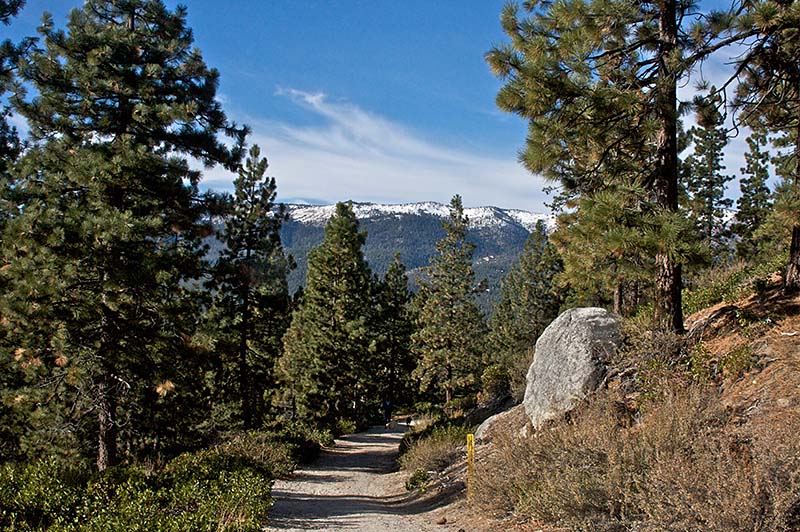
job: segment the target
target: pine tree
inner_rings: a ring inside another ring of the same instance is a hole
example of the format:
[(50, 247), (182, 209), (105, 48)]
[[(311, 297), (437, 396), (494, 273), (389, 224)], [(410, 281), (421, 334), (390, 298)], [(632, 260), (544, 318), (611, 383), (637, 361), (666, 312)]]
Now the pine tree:
[(25, 4), (25, 0), (0, 0), (0, 23), (7, 25), (12, 17), (16, 16)]
[(770, 191), (767, 185), (769, 177), (769, 152), (764, 150), (768, 143), (767, 136), (763, 131), (755, 130), (747, 139), (748, 151), (745, 155), (746, 166), (740, 170), (743, 176), (740, 182), (741, 195), (737, 202), (737, 210), (735, 222), (732, 227), (732, 232), (742, 238), (737, 245), (737, 254), (743, 258), (752, 258), (757, 254), (758, 243), (754, 236), (759, 227), (764, 223), (771, 209)]
[[(84, 450), (94, 453), (99, 471), (117, 462), (119, 435), (124, 429), (126, 448), (141, 440), (152, 446), (152, 419), (163, 419), (178, 397), (194, 402), (198, 372), (192, 365), (194, 317), (198, 311), (193, 288), (202, 271), (200, 239), (209, 233), (200, 219), (203, 206), (196, 187), (201, 174), (189, 168), (187, 157), (236, 169), (245, 132), (230, 125), (215, 98), (218, 74), (208, 69), (193, 44), (183, 7), (171, 12), (158, 0), (105, 1), (91, 0), (71, 12), (67, 30), (56, 30), (48, 14), (41, 28), (43, 46), (22, 63), (21, 75), (36, 91), (32, 100), (16, 99), (17, 110), (28, 120), (34, 145), (14, 168), (16, 211), (4, 229), (2, 250), (3, 280), (10, 288), (0, 300), (7, 330), (13, 331), (12, 347), (21, 365), (38, 368), (37, 386), (30, 389), (32, 410), (53, 409), (68, 424), (66, 433)], [(195, 412), (176, 411), (172, 437)], [(234, 136), (236, 147), (231, 151), (218, 136), (221, 132)], [(161, 405), (166, 412), (143, 411), (143, 404)], [(47, 394), (52, 400), (36, 404), (35, 393)], [(88, 415), (97, 419), (93, 429), (85, 425)], [(58, 432), (51, 422), (49, 432)]]
[(398, 253), (382, 279), (375, 282), (376, 292), (375, 315), (373, 321), (373, 333), (375, 337), (374, 357), (375, 361), (373, 373), (375, 377), (385, 414), (390, 413), (394, 407), (410, 400), (414, 393), (411, 376), (416, 363), (410, 351), (411, 337), (414, 330), (410, 305), (411, 294), (408, 288), (408, 282), (405, 265), (401, 261)]
[(789, 241), (789, 258), (784, 281), (784, 291), (789, 294), (800, 290), (800, 71), (797, 59), (800, 54), (800, 44), (797, 39), (797, 29), (800, 25), (800, 5), (796, 2), (785, 2), (774, 0), (765, 0), (744, 4), (737, 20), (739, 27), (751, 29), (757, 33), (756, 38), (750, 42), (738, 65), (737, 73), (742, 81), (738, 87), (735, 106), (739, 111), (743, 122), (756, 128), (763, 128), (775, 135), (775, 146), (783, 152), (778, 165), (783, 168), (784, 182), (778, 189), (784, 197), (775, 199), (776, 217), (773, 222), (785, 221), (785, 233)]
[(371, 395), (374, 369), (368, 366), (371, 359), (372, 275), (362, 250), (367, 234), (361, 230), (351, 204), (338, 203), (334, 214), (326, 225), (324, 241), (309, 254), (306, 284), (300, 306), (293, 312), (290, 326), (284, 338), (285, 354), (279, 363), (286, 381), (292, 392), (298, 414), (303, 418), (312, 420), (324, 426), (332, 427), (340, 418), (362, 422), (377, 411), (378, 397)]
[[(17, 158), (21, 151), (20, 139), (16, 130), (8, 121), (11, 111), (7, 104), (0, 103), (0, 190), (11, 188), (10, 179), (8, 168)], [(14, 89), (14, 75), (18, 61), (26, 52), (32, 41), (26, 38), (22, 43), (16, 44), (7, 39), (0, 42), (0, 97), (4, 97), (6, 92)], [(9, 25), (13, 17), (17, 14), (24, 4), (23, 0), (0, 1), (0, 24)], [(12, 209), (11, 205), (0, 203), (0, 232), (8, 211)], [(8, 197), (9, 191), (2, 193), (2, 197)]]
[(226, 245), (214, 269), (212, 286), (217, 295), (210, 313), (218, 338), (215, 351), (220, 358), (218, 376), (224, 398), (234, 399), (238, 404), (238, 418), (248, 430), (257, 426), (263, 421), (265, 413), (264, 395), (274, 391), (276, 385), (273, 368), (282, 351), (282, 338), (288, 325), (290, 298), (286, 279), (291, 263), (284, 254), (280, 236), (281, 223), (287, 218), (284, 204), (276, 207), (276, 182), (274, 177), (266, 177), (267, 159), (261, 158), (259, 146), (253, 146), (245, 163), (234, 182), (235, 191), (223, 211), (225, 215), (224, 231), (218, 232), (218, 239)]
[(572, 304), (604, 306), (613, 300), (614, 312), (624, 315), (623, 300), (627, 287), (640, 288), (649, 287), (653, 271), (649, 258), (654, 243), (649, 234), (655, 224), (652, 205), (643, 200), (640, 187), (633, 185), (625, 186), (620, 184), (582, 196), (576, 203), (577, 209), (559, 216), (558, 227), (551, 237), (564, 263), (564, 270), (558, 277), (557, 283), (563, 288), (570, 288)]
[[(762, 223), (755, 229), (753, 237), (760, 255), (766, 257), (785, 256), (787, 251), (786, 246), (787, 235), (791, 235), (797, 216), (800, 211), (800, 195), (795, 187), (795, 178), (794, 174), (795, 162), (793, 153), (789, 152), (779, 153), (770, 158), (779, 179), (770, 197), (771, 207)], [(792, 135), (787, 135), (776, 140), (779, 149), (787, 144), (793, 143)]]
[(475, 294), (481, 289), (481, 285), (474, 282), (475, 274), (472, 267), (472, 258), (475, 246), (466, 240), (469, 219), (464, 214), (460, 196), (456, 195), (451, 200), (449, 218), (442, 223), (446, 234), (436, 245), (437, 254), (430, 259), (430, 265), (425, 268), (420, 283), (420, 307), (417, 319), (417, 329), (412, 338), (412, 348), (419, 361), (413, 375), (419, 380), (423, 392), (429, 391), (440, 397), (448, 404), (454, 399), (475, 390), (482, 368), (482, 343), (485, 332), (485, 324), (474, 299)]
[(488, 345), (491, 346), (488, 361), (511, 387), (508, 391), (519, 391), (520, 379), (514, 377), (514, 371), (519, 369), (519, 361), (522, 357), (528, 364), (527, 355), (546, 326), (557, 316), (563, 298), (561, 290), (555, 284), (555, 276), (563, 270), (562, 261), (556, 249), (549, 241), (545, 224), (539, 221), (527, 240), (517, 261), (502, 281), (500, 298), (489, 321)]
[[(26, 381), (24, 371), (21, 371), (6, 343), (8, 334), (4, 326), (0, 324), (0, 462), (18, 458), (21, 453), (21, 434), (24, 430), (25, 422), (25, 413), (14, 407), (14, 399), (19, 389), (23, 387)], [(9, 124), (10, 108), (4, 104), (0, 104), (0, 239), (2, 237), (6, 221), (14, 212), (16, 203), (12, 198), (13, 187), (8, 169), (17, 159), (21, 151), (20, 140), (14, 127)], [(23, 50), (23, 45), (18, 46), (7, 39), (0, 42), (0, 97), (4, 97), (7, 91), (12, 89), (15, 67)], [(0, 0), (0, 23), (8, 26), (24, 4), (24, 0)], [(0, 275), (0, 292), (4, 293), (9, 289)]]
[(677, 331), (683, 330), (681, 302), (681, 257), (672, 253), (680, 244), (678, 204), (678, 127), (677, 84), (696, 63), (723, 46), (744, 38), (744, 34), (719, 38), (725, 27), (715, 22), (722, 17), (714, 16), (715, 25), (682, 24), (692, 16), (693, 4), (671, 0), (637, 3), (620, 0), (583, 0), (567, 3), (538, 1), (524, 3), (525, 15), (513, 3), (506, 6), (500, 20), (511, 41), (490, 51), (486, 58), (495, 73), (506, 82), (497, 94), (497, 106), (529, 120), (529, 132), (521, 159), (528, 169), (561, 183), (566, 192), (579, 195), (599, 189), (619, 176), (647, 191), (647, 198), (664, 227), (661, 234), (672, 239), (653, 248), (651, 261), (656, 265), (654, 299), (655, 321)]
[(689, 205), (690, 215), (702, 239), (710, 245), (718, 259), (723, 258), (727, 250), (723, 247), (727, 232), (724, 219), (725, 209), (732, 207), (732, 200), (725, 197), (726, 185), (733, 177), (721, 173), (725, 168), (722, 162), (723, 152), (727, 142), (727, 135), (724, 125), (724, 117), (719, 110), (722, 100), (716, 88), (712, 87), (708, 96), (695, 98), (698, 125), (689, 129), (689, 140), (694, 146), (694, 151), (685, 161), (687, 177), (686, 182), (686, 189), (690, 196)]

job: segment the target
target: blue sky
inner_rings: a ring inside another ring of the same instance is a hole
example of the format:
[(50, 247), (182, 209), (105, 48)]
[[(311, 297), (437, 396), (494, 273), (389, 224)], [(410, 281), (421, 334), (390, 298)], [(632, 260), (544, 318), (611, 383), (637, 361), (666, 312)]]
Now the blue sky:
[[(489, 71), (482, 54), (505, 39), (498, 23), (504, 0), (457, 1), (279, 0), (187, 0), (188, 22), (207, 63), (221, 71), (219, 95), (230, 118), (253, 127), (252, 142), (259, 144), (270, 161), (270, 173), (277, 177), (279, 196), (285, 201), (303, 199), (322, 202), (349, 200), (394, 203), (432, 200), (446, 202), (457, 192), (468, 206), (490, 205), (546, 212), (543, 180), (526, 172), (515, 159), (524, 142), (526, 126), (520, 118), (497, 111), (493, 99), (501, 84)], [(63, 25), (68, 10), (81, 3), (77, 1), (31, 0), (9, 30), (14, 35), (33, 32), (44, 10), (52, 12), (57, 25)], [(217, 189), (229, 189), (233, 176), (220, 170), (207, 171), (204, 186)], [(738, 173), (739, 160), (731, 160), (728, 171)]]

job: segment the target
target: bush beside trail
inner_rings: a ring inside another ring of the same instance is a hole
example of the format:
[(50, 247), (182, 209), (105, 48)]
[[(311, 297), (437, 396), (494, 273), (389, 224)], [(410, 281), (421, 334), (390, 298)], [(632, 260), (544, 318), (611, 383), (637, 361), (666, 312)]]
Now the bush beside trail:
[(424, 417), (418, 420), (414, 428), (406, 433), (400, 443), (398, 465), (410, 475), (405, 484), (408, 490), (420, 489), (424, 491), (435, 475), (440, 473), (463, 458), (466, 435), (474, 425), (468, 422), (463, 412), (459, 411), (454, 417), (441, 415)]
[(286, 424), (276, 432), (251, 432), (234, 435), (226, 441), (210, 448), (182, 454), (157, 467), (139, 464), (114, 467), (99, 475), (62, 465), (54, 458), (23, 464), (7, 464), (0, 468), (0, 530), (61, 532), (84, 531), (110, 532), (125, 531), (160, 532), (213, 530), (223, 532), (254, 532), (262, 529), (272, 504), (271, 487), (273, 479), (290, 475), (298, 459), (312, 459), (327, 440), (325, 434), (305, 431), (301, 426)]

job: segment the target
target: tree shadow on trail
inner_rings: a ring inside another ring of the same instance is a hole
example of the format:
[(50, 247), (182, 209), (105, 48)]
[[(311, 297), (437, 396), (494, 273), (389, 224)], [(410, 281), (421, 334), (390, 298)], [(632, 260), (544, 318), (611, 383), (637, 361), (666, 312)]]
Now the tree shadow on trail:
[[(413, 494), (406, 494), (395, 496), (312, 495), (290, 494), (283, 501), (283, 514), (270, 519), (268, 527), (278, 529), (299, 529), (304, 530), (319, 529), (320, 521), (325, 521), (326, 529), (337, 528), (353, 528), (360, 516), (372, 514), (392, 516), (412, 515), (427, 511), (435, 507), (442, 500), (450, 495), (443, 492), (435, 496), (423, 499), (414, 499)], [(280, 498), (285, 494), (275, 491), (276, 498)], [(457, 490), (463, 487), (457, 486)]]

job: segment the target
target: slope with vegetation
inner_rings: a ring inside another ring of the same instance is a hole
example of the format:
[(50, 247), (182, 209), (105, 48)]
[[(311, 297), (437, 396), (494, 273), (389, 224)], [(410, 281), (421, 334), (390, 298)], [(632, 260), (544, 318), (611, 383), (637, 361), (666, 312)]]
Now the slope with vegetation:
[[(796, 530), (800, 522), (800, 491), (797, 434), (799, 406), (796, 396), (798, 330), (798, 189), (800, 166), (796, 37), (800, 23), (798, 2), (734, 2), (708, 10), (671, 0), (659, 2), (585, 1), (508, 3), (500, 18), (509, 41), (496, 46), (485, 57), (504, 84), (497, 96), (498, 107), (528, 120), (529, 130), (521, 163), (561, 185), (554, 202), (559, 224), (551, 239), (564, 266), (552, 283), (563, 308), (582, 305), (607, 306), (626, 317), (626, 345), (612, 362), (609, 383), (573, 413), (528, 437), (519, 438), (519, 425), (497, 441), (479, 469), (471, 503), (487, 512), (516, 516), (537, 528), (579, 530)], [(728, 178), (720, 162), (727, 145), (724, 117), (729, 114), (752, 129), (732, 241), (723, 220)], [(691, 81), (706, 59), (734, 44), (740, 51), (720, 87), (701, 85), (693, 102), (679, 102), (676, 87)], [(443, 430), (429, 429), (430, 437), (414, 436), (405, 463), (445, 465), (425, 456), (458, 457)], [(513, 346), (511, 356), (496, 356), (505, 346), (495, 340), (487, 351), (509, 372), (509, 360), (531, 358), (530, 344)], [(680, 115), (693, 109), (698, 125), (683, 134)], [(470, 416), (439, 420), (439, 426), (473, 424)], [(498, 312), (493, 319), (499, 325), (521, 316), (517, 311), (504, 320)], [(416, 478), (426, 477), (425, 466), (419, 466)], [(780, 180), (770, 194), (767, 184)]]
[[(689, 332), (683, 337), (645, 327), (634, 319), (626, 321), (626, 344), (613, 362), (621, 376), (590, 397), (567, 418), (553, 423), (527, 438), (519, 438), (517, 426), (496, 432), (491, 449), (485, 449), (477, 471), (474, 503), (484, 512), (538, 523), (542, 527), (575, 530), (794, 530), (800, 523), (800, 457), (796, 434), (800, 427), (800, 404), (796, 392), (800, 379), (798, 351), (800, 328), (800, 298), (780, 294), (780, 278), (761, 275), (747, 279), (754, 282), (748, 287), (737, 281), (733, 298), (691, 314), (687, 322)], [(729, 272), (715, 283), (719, 287), (729, 282)], [(756, 286), (760, 291), (746, 297)]]

